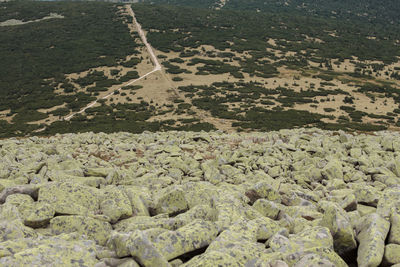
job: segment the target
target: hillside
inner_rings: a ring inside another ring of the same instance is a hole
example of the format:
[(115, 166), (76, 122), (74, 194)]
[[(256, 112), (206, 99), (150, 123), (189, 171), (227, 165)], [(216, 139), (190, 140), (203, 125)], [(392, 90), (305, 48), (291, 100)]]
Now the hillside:
[(399, 126), (400, 72), (399, 26), (394, 16), (397, 6), (388, 0), (378, 6), (375, 1), (369, 0), (364, 5), (370, 12), (354, 13), (359, 7), (356, 1), (337, 1), (336, 8), (327, 2), (303, 1), (269, 1), (267, 6), (260, 7), (266, 1), (225, 1), (223, 6), (210, 1), (187, 1), (132, 3), (133, 11), (163, 69), (145, 76), (155, 68), (149, 49), (145, 45), (127, 5), (93, 2), (8, 2), (0, 4), (0, 53), (3, 63), (0, 67), (0, 137), (35, 135), (88, 131), (101, 132), (126, 131), (136, 133), (145, 131), (188, 130), (193, 131), (219, 129), (230, 132), (239, 131), (264, 131), (305, 127), (318, 127), (323, 129), (355, 131), (397, 130)]
[(383, 266), (400, 263), (400, 215), (399, 210), (400, 192), (399, 137), (398, 133), (382, 132), (370, 135), (353, 135), (342, 132), (330, 132), (313, 128), (264, 133), (227, 134), (220, 132), (177, 132), (132, 134), (123, 132), (114, 134), (94, 133), (57, 135), (47, 138), (4, 139), (0, 141), (0, 252), (0, 265), (5, 266), (148, 266), (309, 266), (318, 263), (327, 266)]

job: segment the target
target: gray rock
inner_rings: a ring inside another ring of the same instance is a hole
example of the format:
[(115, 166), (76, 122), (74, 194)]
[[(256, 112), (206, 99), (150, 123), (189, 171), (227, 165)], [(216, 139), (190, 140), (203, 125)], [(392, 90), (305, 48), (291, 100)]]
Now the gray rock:
[(358, 253), (357, 260), (358, 266), (362, 267), (371, 266), (378, 266), (381, 264), (384, 253), (385, 245), (385, 240), (387, 235), (389, 231), (390, 223), (384, 219), (380, 215), (373, 213), (364, 218), (364, 219), (359, 225), (357, 230), (358, 232), (357, 238), (360, 244), (358, 248)]
[(156, 214), (165, 213), (167, 213), (171, 215), (174, 214), (180, 213), (186, 211), (189, 207), (183, 190), (178, 188), (173, 188), (169, 189), (165, 192), (156, 200), (156, 204), (155, 209)]

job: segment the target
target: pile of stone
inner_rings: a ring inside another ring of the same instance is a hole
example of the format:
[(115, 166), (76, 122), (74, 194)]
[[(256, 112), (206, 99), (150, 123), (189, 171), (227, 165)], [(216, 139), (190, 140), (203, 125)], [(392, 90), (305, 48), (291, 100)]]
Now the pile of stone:
[(186, 132), (146, 133), (136, 135), (127, 133), (105, 134), (67, 134), (44, 138), (9, 139), (0, 141), (0, 266), (194, 266), (280, 266), (400, 266), (400, 134), (386, 132), (354, 135), (342, 132), (332, 132), (315, 129), (295, 129), (276, 132), (226, 134), (221, 132), (201, 133)]

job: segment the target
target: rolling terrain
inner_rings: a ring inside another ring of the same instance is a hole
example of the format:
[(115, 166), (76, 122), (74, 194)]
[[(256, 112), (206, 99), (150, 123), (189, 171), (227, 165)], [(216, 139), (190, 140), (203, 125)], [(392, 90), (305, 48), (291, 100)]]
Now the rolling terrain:
[(399, 6), (396, 0), (334, 0), (154, 0), (131, 3), (58, 1), (0, 1), (0, 266), (143, 267), (252, 266), (257, 267), (350, 266), (371, 267), (400, 266), (400, 87), (400, 43)]
[[(388, 0), (382, 8), (371, 0), (368, 4), (369, 12), (357, 13), (363, 11), (354, 3), (338, 2), (341, 12), (326, 3), (317, 5), (312, 1), (271, 1), (267, 8), (259, 1), (192, 2), (188, 1), (157, 1), (132, 4), (135, 20), (128, 4), (63, 2), (51, 3), (26, 2), (22, 5), (18, 2), (2, 3), (0, 18), (2, 36), (0, 51), (5, 60), (0, 71), (0, 120), (2, 137), (20, 135), (48, 135), (56, 133), (87, 131), (127, 131), (138, 133), (147, 130), (189, 130), (262, 131), (298, 127), (316, 127), (333, 130), (368, 131), (387, 129), (397, 130), (399, 126), (400, 75), (398, 22), (393, 15), (393, 3)], [(15, 46), (18, 40), (24, 40), (21, 45)], [(58, 38), (53, 37), (48, 32), (56, 34)]]

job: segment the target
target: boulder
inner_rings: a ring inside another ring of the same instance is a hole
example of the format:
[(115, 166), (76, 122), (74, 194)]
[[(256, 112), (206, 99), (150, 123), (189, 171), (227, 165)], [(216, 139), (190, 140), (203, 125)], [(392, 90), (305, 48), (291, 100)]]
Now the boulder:
[(140, 267), (140, 266), (135, 260), (131, 259), (127, 259), (123, 260), (120, 264), (119, 262), (118, 267)]
[(275, 203), (274, 202), (263, 199), (259, 199), (253, 204), (253, 208), (259, 212), (262, 215), (271, 219), (275, 220), (277, 217), (280, 211), (280, 210), (279, 206)]
[(15, 220), (20, 221), (22, 220), (22, 217), (17, 207), (11, 204), (7, 203), (0, 205), (0, 220), (13, 221)]
[(99, 212), (100, 206), (100, 201), (98, 195), (97, 189), (79, 184), (75, 184), (68, 182), (54, 182), (45, 184), (40, 187), (38, 201), (40, 202), (47, 203), (53, 206), (57, 214), (70, 215), (82, 215), (95, 214)]
[(277, 232), (268, 242), (269, 247), (275, 252), (288, 253), (292, 253), (298, 251), (304, 251), (304, 250), (316, 247), (323, 247), (333, 249), (333, 240), (328, 228), (322, 227), (313, 227), (305, 230), (295, 235), (290, 236), (289, 238)]
[(323, 259), (334, 264), (335, 267), (345, 267), (349, 266), (346, 263), (333, 249), (324, 247), (314, 247), (312, 248), (286, 253), (280, 255), (279, 258), (285, 262), (290, 266), (294, 265), (294, 264), (302, 259), (305, 255), (314, 254)]
[(3, 187), (3, 190), (0, 191), (0, 204), (3, 204), (6, 200), (8, 196), (15, 194), (26, 194), (30, 196), (34, 199), (37, 199), (39, 187), (36, 185), (32, 185), (28, 184), (30, 185), (19, 185), (8, 187)]
[(145, 230), (155, 228), (163, 228), (169, 230), (175, 230), (183, 226), (187, 222), (175, 217), (176, 218), (169, 218), (167, 214), (167, 217), (158, 218), (155, 216), (151, 217), (147, 216), (136, 216), (123, 220), (122, 220), (115, 224), (113, 226), (116, 231), (123, 232), (129, 232), (137, 230)]
[(325, 211), (321, 221), (319, 225), (327, 227), (330, 231), (333, 237), (334, 243), (334, 250), (340, 254), (343, 254), (356, 248), (357, 246), (352, 225), (349, 218), (344, 210), (337, 204), (328, 202), (325, 207)]
[(212, 184), (217, 185), (222, 182), (224, 178), (223, 176), (218, 169), (219, 168), (216, 168), (211, 160), (209, 160), (201, 164), (201, 168), (204, 174), (204, 179)]
[(400, 214), (393, 212), (390, 218), (391, 228), (390, 227), (389, 240), (388, 238), (389, 243), (399, 244), (400, 246)]
[(259, 217), (257, 218), (252, 220), (252, 222), (258, 226), (258, 228), (256, 238), (258, 240), (267, 240), (277, 232), (281, 229), (281, 228), (278, 223), (266, 217)]
[(216, 221), (217, 217), (217, 210), (209, 205), (197, 205), (190, 209), (186, 212), (180, 214), (175, 217), (177, 220), (181, 220), (187, 223), (191, 222), (196, 219), (200, 219), (210, 221)]
[[(377, 213), (386, 219), (390, 219), (392, 212), (400, 207), (400, 188), (398, 187), (390, 187), (383, 190), (382, 195), (379, 200), (377, 207)], [(397, 211), (400, 212), (400, 210)]]
[(87, 236), (88, 239), (96, 241), (96, 243), (100, 245), (104, 245), (108, 239), (112, 229), (111, 225), (107, 222), (88, 217), (76, 215), (70, 216), (58, 216), (50, 220), (50, 228), (53, 234), (69, 233), (73, 232), (77, 232), (78, 234)]
[(246, 196), (248, 196), (253, 203), (258, 199), (263, 198), (261, 199), (266, 199), (271, 201), (280, 202), (280, 196), (278, 192), (273, 189), (269, 183), (265, 182), (259, 182), (248, 188), (250, 189), (246, 191)]
[(47, 240), (36, 242), (34, 246), (27, 246), (24, 248), (21, 247), (11, 255), (0, 258), (0, 265), (3, 266), (74, 266), (78, 267), (83, 266), (94, 266), (98, 261), (96, 258), (95, 247), (94, 242), (88, 241), (67, 241), (60, 239), (54, 239), (47, 241)]
[(103, 214), (109, 217), (112, 223), (116, 222), (120, 219), (128, 218), (128, 217), (132, 216), (132, 208), (131, 203), (124, 191), (114, 186), (108, 186), (102, 189), (101, 199), (104, 199), (100, 203), (100, 208)]
[(357, 200), (354, 194), (349, 194), (351, 195), (347, 195), (340, 203), (340, 206), (347, 212), (357, 210)]
[(165, 192), (156, 200), (156, 204), (155, 209), (156, 214), (165, 213), (172, 215), (184, 212), (185, 211), (189, 208), (188, 203), (185, 197), (184, 191), (181, 189), (175, 187), (170, 189), (169, 189)]
[(37, 237), (37, 233), (32, 229), (31, 228), (26, 226), (19, 220), (6, 220), (2, 219), (4, 220), (0, 220), (0, 242), (16, 239), (31, 237), (33, 238)]
[(114, 251), (118, 257), (123, 258), (121, 257), (126, 257), (130, 255), (130, 251), (127, 246), (128, 246), (128, 241), (130, 237), (130, 233), (126, 233), (112, 232), (106, 244), (108, 248)]
[(283, 207), (283, 209), (281, 213), (285, 213), (286, 214), (293, 218), (300, 217), (301, 217), (310, 221), (312, 221), (323, 217), (323, 214), (319, 212), (315, 206), (290, 206), (288, 207)]
[(21, 212), (23, 219), (24, 224), (27, 226), (34, 228), (45, 227), (54, 216), (55, 214), (55, 210), (53, 206), (47, 203), (38, 202), (34, 202), (24, 207), (23, 211)]
[(31, 196), (27, 194), (23, 194), (17, 193), (18, 194), (14, 194), (7, 196), (6, 201), (7, 204), (10, 204), (15, 206), (18, 207), (22, 206), (22, 207), (33, 203), (34, 201), (34, 200)]
[(196, 267), (200, 266), (205, 267), (216, 267), (214, 266), (223, 267), (239, 267), (243, 266), (243, 265), (239, 263), (239, 261), (232, 256), (224, 252), (218, 251), (211, 251), (194, 257), (190, 260), (181, 266), (182, 267)]
[(84, 172), (85, 176), (102, 177), (106, 178), (105, 177), (115, 169), (112, 168), (87, 168)]
[(292, 266), (295, 267), (305, 267), (303, 266), (312, 267), (335, 267), (335, 266), (332, 262), (327, 259), (320, 256), (316, 254), (308, 254), (304, 256), (297, 262), (297, 263)]
[(149, 213), (148, 206), (146, 205), (146, 201), (144, 201), (144, 196), (145, 194), (141, 188), (132, 187), (124, 186), (123, 189), (131, 204), (133, 215), (140, 216), (147, 216), (151, 215)]
[(358, 203), (357, 207), (357, 211), (358, 211), (361, 217), (365, 217), (363, 216), (370, 214), (378, 212), (376, 211), (378, 210), (374, 207), (369, 206), (360, 204)]
[(322, 173), (322, 174), (325, 178), (329, 180), (334, 179), (339, 179), (343, 180), (343, 167), (341, 162), (337, 160), (330, 160), (327, 165), (323, 168)]
[(241, 220), (234, 223), (227, 229), (222, 232), (208, 247), (205, 253), (206, 254), (210, 253), (214, 251), (222, 252), (226, 255), (232, 256), (237, 263), (241, 266), (245, 266), (253, 264), (256, 259), (261, 257), (262, 254), (265, 253), (265, 248), (260, 244), (256, 243), (259, 225), (253, 221)]
[(207, 221), (196, 219), (194, 221), (175, 231), (169, 231), (162, 233), (155, 239), (154, 244), (167, 260), (170, 260), (184, 254), (204, 247), (209, 245), (216, 237), (218, 233), (218, 230), (215, 223)]
[(130, 234), (128, 239), (124, 242), (131, 255), (134, 259), (136, 261), (142, 266), (147, 267), (157, 266), (164, 267), (169, 267), (170, 265), (168, 262), (152, 243), (149, 240), (143, 232), (139, 231), (135, 231)]
[(355, 184), (352, 184), (352, 188), (354, 191), (354, 193), (358, 203), (365, 204), (370, 206), (377, 207), (378, 202), (380, 197), (380, 192), (375, 188), (371, 186), (367, 185), (363, 183), (359, 183)]
[(357, 259), (358, 266), (363, 267), (369, 267), (378, 266), (381, 264), (384, 253), (385, 245), (385, 240), (387, 235), (389, 231), (390, 223), (384, 219), (380, 215), (373, 213), (366, 216), (357, 228), (358, 233), (357, 238), (359, 242), (358, 252)]
[(385, 250), (383, 259), (383, 263), (387, 265), (389, 265), (400, 264), (400, 245), (396, 244), (389, 244), (385, 246)]

